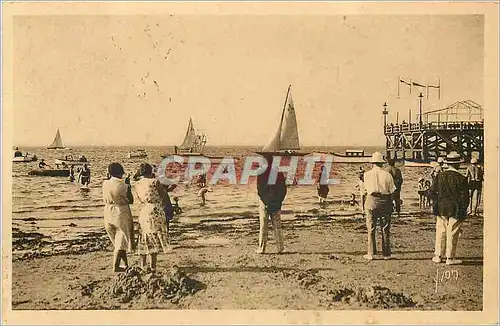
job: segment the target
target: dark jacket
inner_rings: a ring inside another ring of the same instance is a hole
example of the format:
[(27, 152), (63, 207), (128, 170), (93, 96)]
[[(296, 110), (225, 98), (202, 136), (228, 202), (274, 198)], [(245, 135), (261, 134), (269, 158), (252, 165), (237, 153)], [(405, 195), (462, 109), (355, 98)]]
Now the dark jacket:
[(431, 188), (432, 196), (435, 202), (434, 213), (436, 215), (447, 217), (454, 217), (458, 219), (465, 219), (467, 215), (467, 211), (469, 204), (469, 195), (467, 178), (458, 172), (451, 170), (447, 170), (440, 173), (436, 176), (436, 179)]
[(388, 165), (386, 168), (386, 171), (390, 173), (393, 178), (395, 186), (397, 190), (401, 190), (402, 185), (403, 183), (403, 179), (401, 171), (397, 167)]
[(270, 184), (268, 183), (270, 171), (269, 169), (264, 173), (257, 177), (257, 188), (258, 194), (261, 200), (267, 207), (267, 209), (270, 214), (275, 213), (281, 210), (282, 204), (286, 196), (287, 192), (286, 181), (283, 173), (278, 173), (277, 179), (275, 184)]

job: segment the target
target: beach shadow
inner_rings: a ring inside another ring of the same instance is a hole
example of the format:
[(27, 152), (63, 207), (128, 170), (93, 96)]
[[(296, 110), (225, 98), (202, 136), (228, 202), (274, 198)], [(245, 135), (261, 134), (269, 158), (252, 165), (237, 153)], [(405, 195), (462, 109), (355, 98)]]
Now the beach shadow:
[(189, 273), (213, 273), (218, 272), (227, 273), (238, 272), (261, 273), (267, 273), (290, 272), (307, 272), (312, 270), (317, 271), (333, 271), (338, 269), (330, 268), (322, 268), (304, 269), (285, 267), (276, 267), (270, 266), (266, 267), (256, 266), (246, 266), (224, 267), (215, 267), (181, 266), (182, 270)]
[(464, 258), (461, 265), (457, 265), (460, 266), (483, 266), (483, 260), (467, 260), (469, 259), (468, 257), (466, 261)]
[(296, 251), (284, 251), (286, 252), (278, 253), (266, 253), (269, 255), (293, 255), (297, 254), (308, 255), (334, 255), (336, 254), (354, 256), (361, 256), (367, 253), (365, 252), (367, 251), (361, 251), (345, 252), (325, 251), (306, 251), (302, 252)]

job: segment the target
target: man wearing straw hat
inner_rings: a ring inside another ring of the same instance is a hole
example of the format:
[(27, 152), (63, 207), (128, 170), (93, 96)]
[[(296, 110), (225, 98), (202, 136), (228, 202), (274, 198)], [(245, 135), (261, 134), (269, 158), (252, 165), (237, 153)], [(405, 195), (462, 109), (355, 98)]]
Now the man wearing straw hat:
[[(470, 214), (477, 215), (478, 208), (480, 204), (481, 200), (482, 184), (484, 179), (484, 175), (483, 170), (478, 164), (477, 158), (471, 158), (471, 166), (468, 167), (467, 172), (467, 176), (470, 192)], [(474, 198), (474, 193), (475, 195), (475, 201)]]
[(362, 257), (368, 260), (373, 260), (374, 255), (377, 253), (376, 246), (376, 237), (375, 239), (377, 220), (380, 224), (382, 237), (382, 250), (384, 259), (391, 259), (390, 236), (391, 215), (393, 210), (393, 201), (392, 194), (396, 191), (396, 187), (392, 175), (382, 168), (385, 162), (384, 158), (380, 152), (374, 152), (370, 161), (374, 165), (372, 169), (364, 174), (364, 179), (367, 198), (365, 203), (366, 221), (368, 236), (367, 254)]
[[(461, 226), (467, 215), (467, 211), (469, 203), (469, 196), (467, 178), (458, 172), (459, 167), (462, 162), (460, 155), (453, 152), (448, 154), (445, 161), (448, 166), (448, 169), (438, 174), (432, 188), (436, 201), (436, 211), (437, 215), (436, 226), (435, 252), (432, 261), (439, 264), (446, 255), (446, 265), (460, 264), (463, 261), (455, 259), (455, 255)], [(443, 247), (443, 240), (447, 240)]]

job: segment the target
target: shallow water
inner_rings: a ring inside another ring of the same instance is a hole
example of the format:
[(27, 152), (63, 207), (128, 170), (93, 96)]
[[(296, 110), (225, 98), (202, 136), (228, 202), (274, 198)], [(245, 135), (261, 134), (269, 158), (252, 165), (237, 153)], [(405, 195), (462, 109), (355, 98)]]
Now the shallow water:
[[(101, 188), (102, 182), (105, 178), (107, 165), (112, 162), (121, 162), (127, 172), (134, 173), (143, 160), (157, 165), (161, 159), (160, 155), (170, 149), (159, 147), (144, 148), (149, 155), (146, 160), (126, 158), (128, 152), (134, 148), (122, 147), (93, 147), (59, 151), (53, 151), (40, 148), (22, 148), (23, 151), (35, 152), (39, 158), (44, 158), (49, 165), (53, 165), (54, 159), (69, 154), (76, 156), (84, 154), (91, 164), (92, 179), (89, 191), (83, 191), (65, 178), (35, 177), (28, 176), (29, 171), (37, 167), (38, 162), (28, 163), (13, 163), (13, 200), (12, 211), (13, 227), (28, 232), (36, 232), (50, 237), (51, 241), (60, 241), (77, 238), (87, 233), (102, 231), (103, 223), (103, 206)], [(207, 195), (207, 204), (201, 207), (197, 196), (198, 188), (194, 185), (187, 186), (181, 185), (171, 193), (171, 197), (177, 196), (184, 213), (179, 216), (179, 222), (194, 223), (203, 219), (257, 218), (258, 197), (256, 193), (255, 184), (243, 185), (216, 184)], [(283, 208), (283, 219), (292, 219), (298, 216), (304, 217), (320, 215), (346, 217), (360, 216), (360, 209), (343, 203), (349, 199), (352, 192), (358, 197), (358, 191), (354, 188), (357, 182), (357, 173), (360, 166), (369, 169), (369, 165), (351, 164), (334, 164), (332, 171), (333, 176), (340, 180), (340, 184), (331, 185), (328, 197), (329, 205), (325, 208), (318, 208), (315, 186), (290, 186)], [(415, 212), (418, 208), (418, 197), (416, 193), (416, 186), (419, 176), (429, 176), (430, 168), (402, 168), (404, 180), (402, 195), (403, 203), (403, 212)], [(242, 156), (253, 153), (257, 148), (245, 147), (237, 148), (207, 148), (206, 154), (220, 156), (227, 155)], [(308, 148), (303, 151), (343, 151), (343, 148)], [(137, 216), (141, 205), (137, 203), (132, 205), (133, 216)], [(364, 149), (369, 153), (375, 149)]]

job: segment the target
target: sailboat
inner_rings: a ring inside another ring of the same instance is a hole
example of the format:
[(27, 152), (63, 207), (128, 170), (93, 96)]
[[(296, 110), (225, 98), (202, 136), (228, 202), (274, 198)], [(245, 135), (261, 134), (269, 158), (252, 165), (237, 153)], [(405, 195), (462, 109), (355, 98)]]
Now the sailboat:
[(52, 143), (46, 148), (49, 149), (65, 149), (65, 147), (63, 145), (63, 144), (59, 129), (57, 129), (56, 135)]
[(291, 90), (291, 84), (288, 89), (278, 129), (272, 138), (262, 150), (255, 153), (262, 154), (297, 155), (300, 156), (306, 155), (307, 154), (298, 152), (300, 149), (298, 127), (294, 105)]
[[(182, 142), (179, 146), (174, 146), (174, 155), (178, 155), (186, 157), (193, 156), (202, 156), (212, 158), (217, 158), (215, 157), (207, 156), (202, 153), (204, 149), (207, 141), (207, 138), (205, 134), (196, 132), (194, 126), (192, 119), (190, 117), (189, 121), (185, 136)], [(165, 154), (161, 157), (166, 157), (173, 154)]]

